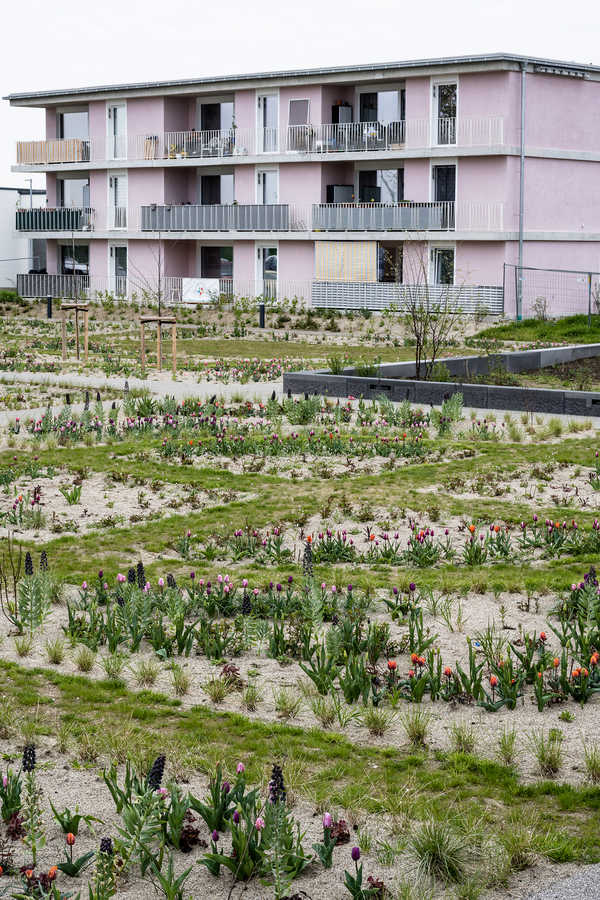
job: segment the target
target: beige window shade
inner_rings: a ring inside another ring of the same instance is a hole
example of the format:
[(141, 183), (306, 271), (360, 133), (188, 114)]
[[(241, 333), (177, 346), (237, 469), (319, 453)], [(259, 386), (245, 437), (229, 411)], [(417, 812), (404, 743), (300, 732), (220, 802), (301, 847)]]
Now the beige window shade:
[(317, 280), (352, 282), (377, 281), (377, 243), (373, 241), (316, 241), (315, 246), (315, 276)]

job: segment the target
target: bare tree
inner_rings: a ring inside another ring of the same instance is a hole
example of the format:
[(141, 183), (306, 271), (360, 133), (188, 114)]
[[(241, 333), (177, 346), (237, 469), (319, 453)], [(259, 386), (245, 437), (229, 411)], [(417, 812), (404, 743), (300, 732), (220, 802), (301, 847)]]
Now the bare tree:
[(455, 285), (432, 285), (429, 270), (429, 248), (425, 242), (413, 242), (408, 262), (409, 283), (399, 286), (404, 321), (415, 343), (415, 379), (429, 379), (441, 349), (446, 343), (460, 320), (461, 314), (459, 303), (462, 285), (455, 291)]

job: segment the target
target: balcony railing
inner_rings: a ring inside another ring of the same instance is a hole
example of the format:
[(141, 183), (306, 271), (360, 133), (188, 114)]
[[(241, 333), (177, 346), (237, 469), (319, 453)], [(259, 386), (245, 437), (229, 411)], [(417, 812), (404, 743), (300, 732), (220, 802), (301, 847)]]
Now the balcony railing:
[(17, 143), (17, 164), (22, 165), (41, 165), (129, 160), (150, 160), (220, 158), (276, 153), (318, 154), (387, 151), (443, 145), (474, 147), (501, 146), (504, 142), (503, 117), (444, 117), (432, 122), (428, 119), (408, 119), (390, 123), (364, 122), (291, 126), (285, 129), (232, 128), (224, 130), (198, 131), (171, 131), (157, 134), (149, 133), (103, 138), (83, 138), (26, 142)]
[(86, 138), (73, 138), (52, 140), (17, 142), (17, 165), (46, 165), (58, 163), (74, 163), (90, 161), (91, 154), (90, 140)]
[(267, 231), (309, 231), (308, 210), (302, 214), (299, 209), (286, 204), (238, 204), (224, 205), (188, 205), (142, 206), (141, 211), (141, 230), (170, 232), (185, 231), (239, 231), (244, 232)]
[(39, 232), (62, 231), (91, 231), (94, 227), (94, 210), (90, 208), (68, 208), (50, 209), (45, 208), (23, 209), (16, 210), (16, 231)]
[[(447, 303), (467, 314), (480, 312), (484, 309), (491, 315), (503, 315), (503, 290), (501, 286), (410, 284), (398, 284), (371, 282), (311, 281), (291, 281), (276, 279), (262, 285), (255, 282), (223, 277), (219, 281), (220, 296), (232, 302), (237, 298), (290, 300), (294, 298), (312, 306), (339, 309), (363, 309), (379, 310), (394, 306), (398, 309), (406, 308), (408, 302), (417, 298), (436, 304)], [(43, 274), (18, 274), (17, 279), (17, 290), (20, 296), (31, 298), (51, 297), (69, 299), (77, 298), (98, 301), (107, 292), (126, 298), (132, 302), (142, 302), (148, 299), (157, 299), (158, 285), (155, 280), (125, 277)], [(186, 276), (167, 276), (162, 278), (160, 286), (162, 300), (167, 304), (177, 305), (183, 301)]]
[(453, 230), (455, 226), (455, 205), (452, 201), (415, 203), (407, 202), (394, 204), (374, 203), (359, 203), (317, 204), (313, 205), (312, 226), (314, 231), (338, 232), (343, 231), (444, 231)]
[(311, 298), (313, 307), (340, 309), (361, 309), (382, 310), (392, 306), (401, 311), (417, 300), (428, 302), (433, 306), (448, 304), (449, 308), (456, 309), (466, 314), (480, 312), (484, 309), (488, 315), (503, 315), (503, 286), (455, 285), (413, 284), (402, 284), (367, 282), (340, 282), (314, 281), (312, 285)]
[(111, 206), (108, 210), (108, 229), (126, 229), (128, 222), (128, 212), (127, 207), (117, 206)]

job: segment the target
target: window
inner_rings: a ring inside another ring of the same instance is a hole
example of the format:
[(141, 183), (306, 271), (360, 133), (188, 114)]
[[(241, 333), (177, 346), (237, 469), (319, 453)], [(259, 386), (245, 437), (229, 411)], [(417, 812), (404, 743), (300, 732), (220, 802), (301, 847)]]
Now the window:
[(433, 167), (432, 173), (434, 190), (434, 201), (455, 201), (456, 187), (456, 165), (437, 165)]
[(210, 278), (231, 278), (233, 274), (233, 248), (230, 246), (205, 246), (201, 248), (201, 277)]
[(289, 101), (289, 118), (288, 122), (289, 126), (298, 126), (307, 125), (309, 121), (309, 99), (297, 99)]
[(384, 169), (380, 170), (364, 170), (359, 172), (359, 201), (364, 202), (398, 203), (403, 200), (404, 192), (404, 186), (403, 169)]
[(89, 134), (88, 114), (88, 110), (79, 110), (75, 111), (59, 113), (57, 124), (58, 137), (61, 139), (84, 138), (88, 138)]
[(233, 124), (234, 112), (234, 106), (233, 102), (225, 102), (221, 103), (205, 103), (201, 104), (200, 127), (202, 131), (210, 131), (227, 130), (231, 128)]
[(61, 273), (67, 275), (89, 275), (89, 245), (61, 245)]
[(201, 176), (201, 205), (222, 204), (232, 204), (234, 201), (234, 178), (233, 174), (227, 174), (223, 175), (205, 175)]
[(457, 83), (450, 83), (448, 84), (440, 84), (434, 86), (435, 115), (437, 118), (437, 144), (452, 144), (456, 143), (457, 88)]
[(378, 281), (382, 283), (401, 283), (403, 278), (403, 246), (395, 245), (378, 244)]
[(433, 272), (433, 282), (437, 285), (454, 285), (454, 261), (455, 253), (454, 248), (448, 247), (443, 248), (434, 248), (432, 252)]
[(57, 180), (57, 204), (59, 207), (82, 208), (89, 208), (90, 204), (89, 193), (89, 179), (69, 178)]
[(405, 92), (396, 90), (388, 91), (360, 93), (360, 104), (359, 109), (361, 122), (378, 122), (386, 124), (399, 121), (404, 118), (404, 112)]

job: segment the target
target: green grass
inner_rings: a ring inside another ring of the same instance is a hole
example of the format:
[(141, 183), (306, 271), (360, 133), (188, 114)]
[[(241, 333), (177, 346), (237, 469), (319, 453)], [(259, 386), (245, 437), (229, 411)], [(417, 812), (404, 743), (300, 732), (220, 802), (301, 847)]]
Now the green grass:
[(550, 341), (574, 343), (594, 343), (600, 341), (600, 315), (592, 315), (592, 323), (589, 327), (587, 315), (575, 315), (556, 320), (543, 321), (535, 319), (527, 319), (487, 328), (477, 333), (474, 337), (490, 339), (522, 341)]
[(568, 837), (569, 858), (590, 863), (600, 859), (600, 788), (581, 788), (546, 782), (523, 785), (514, 770), (487, 759), (459, 753), (418, 754), (389, 747), (357, 746), (343, 736), (324, 731), (249, 720), (245, 716), (201, 707), (183, 710), (177, 701), (150, 691), (132, 692), (115, 682), (93, 682), (81, 676), (66, 676), (40, 668), (30, 670), (0, 659), (0, 690), (12, 707), (38, 712), (35, 726), (39, 735), (52, 734), (58, 722), (73, 725), (73, 738), (86, 734), (88, 740), (101, 742), (103, 733), (127, 730), (132, 747), (141, 747), (150, 758), (168, 745), (172, 753), (193, 754), (200, 769), (221, 759), (230, 771), (240, 759), (245, 763), (249, 781), (260, 781), (275, 759), (281, 761), (288, 772), (303, 772), (294, 789), (311, 803), (393, 815), (409, 787), (417, 819), (424, 813), (439, 820), (480, 815), (488, 828), (502, 832), (507, 826), (508, 810), (521, 810), (528, 815), (539, 813), (548, 829), (555, 828)]

